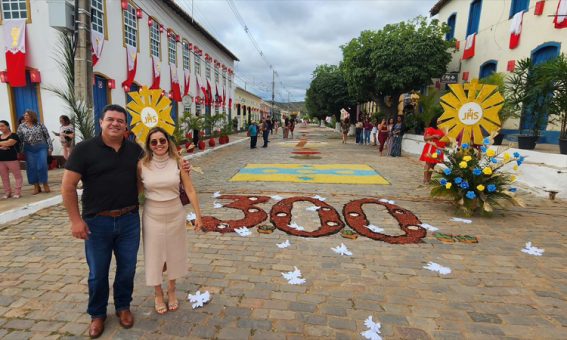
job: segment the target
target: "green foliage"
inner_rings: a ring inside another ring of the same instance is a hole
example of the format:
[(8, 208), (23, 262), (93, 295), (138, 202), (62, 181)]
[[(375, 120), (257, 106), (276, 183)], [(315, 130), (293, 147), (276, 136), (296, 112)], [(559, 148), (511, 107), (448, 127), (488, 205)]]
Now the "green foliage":
[[(433, 187), (430, 193), (432, 197), (446, 197), (452, 200), (458, 209), (466, 216), (470, 216), (476, 213), (491, 214), (496, 206), (500, 207), (506, 202), (523, 207), (523, 202), (514, 196), (516, 189), (510, 186), (515, 180), (515, 176), (503, 170), (503, 166), (513, 163), (516, 170), (525, 159), (517, 153), (511, 155), (506, 152), (500, 161), (495, 160), (498, 154), (485, 143), (479, 151), (464, 144), (459, 148), (454, 141), (450, 146), (442, 150), (445, 168), (436, 168), (432, 183)], [(485, 142), (490, 139), (486, 137)]]
[(212, 137), (216, 137), (220, 134), (220, 130), (226, 125), (226, 115), (223, 113), (215, 113), (205, 118), (204, 124), (205, 128), (206, 129), (211, 131)]
[[(498, 87), (498, 91), (507, 99), (506, 86), (506, 75), (503, 73), (494, 72), (488, 76), (480, 79), (478, 83), (483, 84), (495, 85)], [(514, 110), (513, 110), (509, 101), (505, 100), (502, 108), (499, 113), (499, 117), (503, 126), (505, 121), (511, 117), (515, 117)]]
[(440, 104), (441, 91), (437, 89), (430, 89), (427, 94), (421, 95), (419, 100), (419, 104), (421, 108), (421, 112), (417, 116), (419, 120), (423, 123), (425, 127), (429, 127), (431, 121), (434, 117), (438, 117), (444, 112)]
[(313, 77), (310, 85), (306, 92), (305, 105), (310, 116), (323, 119), (327, 116), (332, 115), (339, 118), (341, 108), (353, 107), (356, 103), (351, 96), (349, 96), (346, 83), (342, 73), (336, 65), (325, 65), (318, 65), (313, 72)]
[(51, 92), (64, 101), (68, 110), (68, 114), (75, 128), (84, 140), (94, 137), (95, 133), (95, 123), (91, 108), (87, 107), (86, 103), (75, 96), (74, 83), (75, 79), (74, 68), (74, 60), (75, 56), (74, 39), (72, 35), (68, 35), (59, 31), (58, 43), (56, 50), (56, 56), (53, 58), (64, 78), (62, 85), (48, 85), (44, 87), (47, 91)]
[(561, 54), (560, 56), (548, 62), (541, 65), (541, 80), (543, 84), (547, 83), (551, 85), (553, 94), (549, 109), (549, 114), (553, 122), (559, 123), (560, 127), (560, 139), (567, 139), (567, 57), (565, 54)]
[(418, 17), (407, 22), (386, 25), (383, 29), (376, 31), (363, 31), (358, 38), (353, 39), (345, 45), (341, 46), (343, 53), (343, 59), (340, 66), (348, 85), (349, 93), (360, 102), (372, 100), (376, 101), (386, 95), (392, 95), (396, 101), (399, 94), (414, 89), (418, 89), (429, 84), (432, 78), (438, 77), (446, 72), (446, 68), (451, 59), (450, 50), (452, 43), (445, 40), (446, 24), (440, 24), (438, 20), (429, 21), (424, 17)]

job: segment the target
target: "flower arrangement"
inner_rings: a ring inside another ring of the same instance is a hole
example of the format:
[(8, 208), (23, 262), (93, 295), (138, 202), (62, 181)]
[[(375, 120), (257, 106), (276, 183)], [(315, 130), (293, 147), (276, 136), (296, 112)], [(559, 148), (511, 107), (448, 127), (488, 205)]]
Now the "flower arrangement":
[[(506, 202), (519, 206), (524, 206), (523, 202), (514, 196), (517, 190), (513, 185), (517, 177), (502, 168), (509, 163), (516, 172), (525, 158), (515, 151), (511, 156), (509, 152), (497, 152), (489, 147), (492, 141), (491, 137), (484, 137), (482, 146), (473, 147), (466, 144), (458, 145), (453, 139), (444, 150), (437, 149), (438, 154), (445, 153), (444, 168), (436, 166), (432, 183), (433, 187), (431, 191), (431, 197), (451, 197), (458, 208), (466, 217), (478, 212), (485, 214), (491, 214), (495, 206), (501, 206)], [(502, 153), (502, 160), (497, 159)]]

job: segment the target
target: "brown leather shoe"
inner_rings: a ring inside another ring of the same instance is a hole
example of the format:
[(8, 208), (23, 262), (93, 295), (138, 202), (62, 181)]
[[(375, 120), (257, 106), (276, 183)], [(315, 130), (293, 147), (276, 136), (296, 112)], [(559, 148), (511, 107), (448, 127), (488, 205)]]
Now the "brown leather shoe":
[(91, 320), (91, 323), (89, 329), (89, 334), (90, 338), (94, 339), (100, 337), (104, 331), (104, 323), (106, 318), (95, 318)]
[(132, 327), (134, 324), (134, 319), (133, 314), (129, 311), (131, 310), (123, 310), (115, 313), (119, 319), (119, 322), (122, 327), (127, 329)]

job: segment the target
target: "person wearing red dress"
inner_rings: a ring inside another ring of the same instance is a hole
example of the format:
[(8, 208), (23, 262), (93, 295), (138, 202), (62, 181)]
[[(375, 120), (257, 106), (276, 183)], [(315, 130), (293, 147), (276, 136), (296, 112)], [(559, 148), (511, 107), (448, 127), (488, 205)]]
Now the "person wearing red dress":
[(428, 184), (431, 180), (432, 172), (435, 164), (443, 162), (443, 154), (441, 150), (438, 153), (438, 149), (443, 149), (446, 143), (439, 140), (445, 135), (444, 132), (437, 127), (437, 118), (434, 118), (430, 123), (429, 127), (425, 130), (424, 139), (426, 143), (425, 144), (421, 155), (420, 160), (425, 162), (424, 171), (424, 176), (423, 183)]

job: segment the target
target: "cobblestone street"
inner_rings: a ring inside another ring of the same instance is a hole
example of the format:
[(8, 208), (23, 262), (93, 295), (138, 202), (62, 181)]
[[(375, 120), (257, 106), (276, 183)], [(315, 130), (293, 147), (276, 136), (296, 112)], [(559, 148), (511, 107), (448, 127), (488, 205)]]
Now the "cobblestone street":
[[(470, 224), (450, 220), (456, 216), (450, 203), (429, 198), (429, 188), (422, 185), (423, 166), (414, 155), (398, 158), (380, 157), (376, 147), (355, 145), (352, 137), (345, 146), (333, 130), (314, 127), (297, 127), (295, 142), (303, 132), (321, 154), (306, 160), (291, 157), (294, 148), (280, 136), (273, 136), (268, 148), (250, 149), (247, 141), (192, 159), (193, 166), (201, 167), (205, 175), (192, 172), (203, 213), (223, 220), (243, 218), (241, 211), (227, 208), (215, 209), (212, 204), (231, 202), (213, 197), (213, 193), (291, 197), (321, 195), (336, 210), (344, 221), (343, 206), (350, 201), (365, 198), (385, 198), (416, 215), (420, 221), (436, 227), (443, 233), (478, 236), (479, 244), (442, 244), (429, 231), (421, 244), (391, 244), (360, 236), (354, 240), (343, 238), (340, 233), (316, 238), (291, 236), (277, 229), (271, 235), (259, 234), (254, 227), (250, 236), (242, 237), (235, 233), (197, 232), (188, 228), (189, 275), (177, 281), (181, 309), (161, 316), (154, 311), (153, 288), (145, 286), (143, 254), (140, 246), (132, 310), (137, 321), (131, 330), (122, 329), (114, 315), (113, 302), (109, 303), (104, 339), (206, 338), (211, 339), (360, 339), (368, 316), (382, 324), (381, 337), (392, 339), (567, 339), (567, 214), (565, 201), (544, 200), (519, 192), (528, 208), (509, 208), (489, 218), (473, 217)], [(50, 339), (86, 337), (90, 319), (86, 313), (88, 268), (85, 259), (83, 242), (72, 238), (66, 213), (61, 204), (0, 227), (0, 339)], [(276, 182), (234, 182), (229, 180), (242, 168), (253, 163), (333, 164), (368, 164), (391, 184), (386, 185), (326, 184)], [(370, 204), (364, 210), (371, 223), (381, 227), (390, 235), (403, 234), (394, 218), (382, 206)], [(292, 219), (309, 231), (319, 229), (318, 212), (305, 210), (313, 204), (303, 202), (294, 204)], [(204, 307), (193, 310), (186, 295), (198, 291), (210, 291), (212, 298)], [(307, 282), (302, 285), (289, 285), (280, 273), (294, 271), (294, 266), (300, 269)], [(449, 275), (441, 275), (423, 268), (430, 260), (452, 269)], [(543, 256), (531, 256), (520, 251), (528, 241), (545, 250)], [(343, 243), (354, 253), (351, 257), (338, 255), (330, 249)], [(268, 213), (276, 201), (272, 200), (258, 205)], [(275, 245), (287, 239), (292, 245), (282, 250)]]

